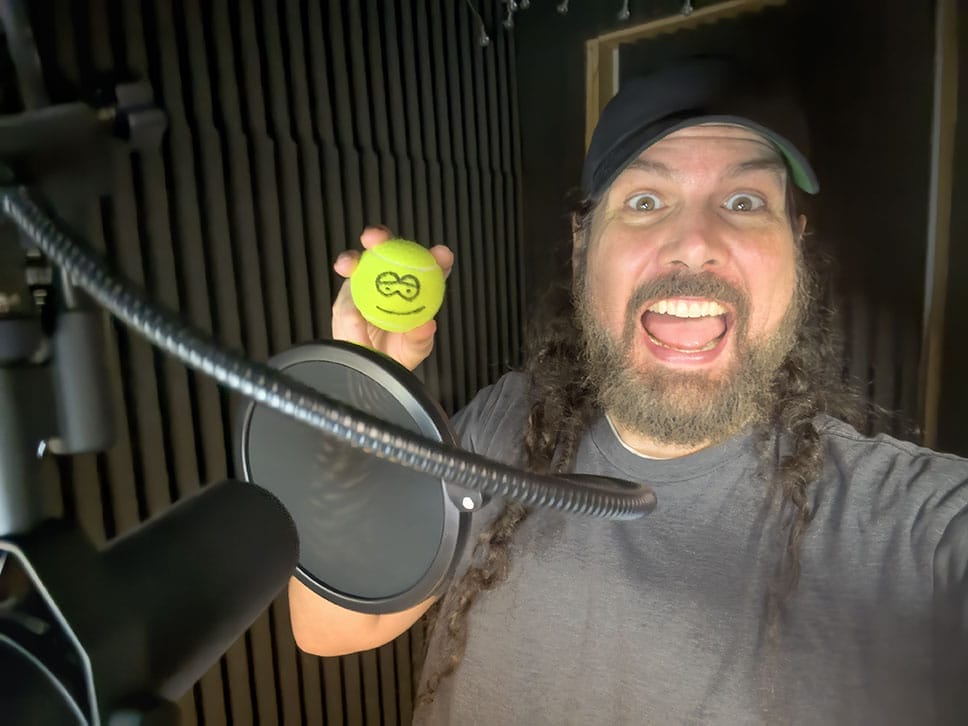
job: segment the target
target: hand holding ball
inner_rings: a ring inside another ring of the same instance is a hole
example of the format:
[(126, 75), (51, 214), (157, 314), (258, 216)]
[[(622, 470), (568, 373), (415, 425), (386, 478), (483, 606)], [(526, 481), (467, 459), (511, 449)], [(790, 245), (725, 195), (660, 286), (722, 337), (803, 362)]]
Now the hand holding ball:
[(392, 332), (406, 332), (432, 319), (442, 305), (445, 287), (443, 272), (430, 251), (417, 243), (401, 239), (392, 239), (363, 252), (357, 267), (350, 277), (350, 292), (355, 305), (366, 320), (379, 328)]

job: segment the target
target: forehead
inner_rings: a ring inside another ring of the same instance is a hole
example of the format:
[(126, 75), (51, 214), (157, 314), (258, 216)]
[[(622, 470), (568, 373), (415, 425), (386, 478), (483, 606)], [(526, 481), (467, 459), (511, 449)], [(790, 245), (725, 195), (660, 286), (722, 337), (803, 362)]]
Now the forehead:
[(787, 167), (780, 153), (772, 143), (759, 134), (744, 127), (722, 124), (704, 124), (677, 130), (654, 143), (629, 162), (609, 187), (604, 198), (626, 193), (629, 185), (639, 184), (645, 174), (647, 178), (659, 177), (673, 182), (695, 184), (702, 180), (713, 181), (736, 180), (752, 174), (766, 174), (775, 182), (777, 194), (786, 189), (788, 180)]
[(675, 153), (689, 156), (689, 152), (701, 153), (702, 158), (709, 158), (710, 154), (718, 154), (724, 157), (747, 157), (751, 160), (757, 159), (778, 161), (785, 169), (780, 153), (773, 144), (760, 134), (745, 127), (723, 124), (703, 124), (680, 129), (664, 137), (641, 152), (638, 158), (643, 159), (653, 156)]

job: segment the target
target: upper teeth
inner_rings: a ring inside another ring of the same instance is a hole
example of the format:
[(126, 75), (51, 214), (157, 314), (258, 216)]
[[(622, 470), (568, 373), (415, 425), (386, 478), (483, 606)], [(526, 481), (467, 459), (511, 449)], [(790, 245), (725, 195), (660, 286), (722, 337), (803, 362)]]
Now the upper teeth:
[(717, 302), (709, 301), (659, 300), (647, 309), (652, 312), (686, 318), (693, 318), (709, 316), (718, 316), (726, 313), (725, 308)]

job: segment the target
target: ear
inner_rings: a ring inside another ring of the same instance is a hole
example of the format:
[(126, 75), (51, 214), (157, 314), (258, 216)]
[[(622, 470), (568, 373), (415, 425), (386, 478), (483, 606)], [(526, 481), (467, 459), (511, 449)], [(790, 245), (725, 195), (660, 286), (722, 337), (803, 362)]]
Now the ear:
[(574, 270), (576, 266), (576, 262), (579, 257), (583, 256), (585, 244), (584, 240), (584, 236), (581, 231), (579, 219), (579, 215), (575, 213), (571, 214), (572, 249), (572, 269)]
[(572, 213), (570, 218), (573, 241), (573, 245), (577, 245), (580, 244), (580, 226), (579, 215), (576, 213)]
[(804, 214), (800, 214), (798, 218), (797, 240), (798, 242), (802, 240), (804, 236), (807, 223), (807, 218)]

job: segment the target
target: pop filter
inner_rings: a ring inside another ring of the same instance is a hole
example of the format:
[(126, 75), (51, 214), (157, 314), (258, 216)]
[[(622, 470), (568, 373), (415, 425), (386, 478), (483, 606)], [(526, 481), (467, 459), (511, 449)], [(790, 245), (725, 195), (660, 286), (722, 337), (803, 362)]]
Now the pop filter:
[[(295, 576), (314, 592), (341, 606), (365, 613), (396, 612), (416, 605), (437, 592), (445, 584), (461, 552), (469, 522), (468, 510), (480, 507), (481, 494), (447, 485), (444, 481), (366, 453), (266, 407), (246, 401), (237, 419), (236, 451), (243, 476), (279, 497), (295, 521), (301, 547)], [(329, 341), (298, 346), (271, 359), (268, 364), (327, 396), (434, 441), (453, 445), (457, 443), (443, 411), (408, 370), (381, 354), (347, 342)]]

